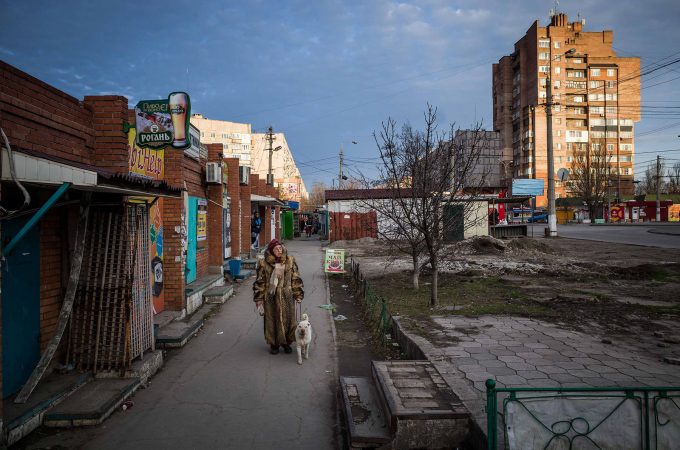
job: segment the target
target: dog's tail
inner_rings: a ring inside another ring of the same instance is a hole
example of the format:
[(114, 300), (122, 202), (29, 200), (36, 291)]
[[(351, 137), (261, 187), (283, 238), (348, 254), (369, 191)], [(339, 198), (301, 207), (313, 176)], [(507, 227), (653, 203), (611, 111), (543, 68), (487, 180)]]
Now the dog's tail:
[(308, 316), (305, 312), (304, 314), (302, 314), (301, 319), (302, 321), (306, 321), (308, 320)]

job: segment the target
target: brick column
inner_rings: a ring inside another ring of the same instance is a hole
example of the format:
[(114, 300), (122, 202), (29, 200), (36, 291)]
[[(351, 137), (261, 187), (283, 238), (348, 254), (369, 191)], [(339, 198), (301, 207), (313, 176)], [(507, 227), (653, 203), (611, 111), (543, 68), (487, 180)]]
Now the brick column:
[[(182, 231), (186, 232), (182, 218), (184, 206), (184, 201), (182, 196), (181, 198), (165, 198), (163, 202), (164, 253), (163, 264), (164, 286), (164, 300), (166, 309), (180, 311), (186, 307), (185, 286), (182, 240)], [(165, 148), (164, 165), (165, 179), (170, 185), (183, 186), (184, 177), (183, 160), (183, 151), (171, 148)]]
[[(208, 208), (207, 218), (208, 222), (207, 238), (208, 258), (208, 266), (223, 266), (224, 256), (223, 250), (224, 246), (223, 239), (223, 212), (222, 203), (224, 186), (221, 184), (209, 184), (207, 188)], [(222, 144), (208, 144), (208, 162), (213, 162), (222, 163)]]
[(251, 229), (250, 225), (251, 217), (251, 189), (250, 185), (240, 185), (240, 192), (241, 216), (241, 253), (247, 253), (250, 251), (251, 239)]
[(230, 198), (231, 203), (230, 210), (230, 221), (231, 249), (232, 257), (236, 257), (240, 255), (241, 251), (241, 239), (240, 234), (241, 230), (240, 207), (239, 163), (239, 158), (225, 158), (224, 161), (227, 166), (227, 194)]
[(122, 173), (128, 173), (129, 160), (127, 135), (123, 132), (123, 124), (128, 121), (128, 100), (123, 96), (85, 96), (84, 101), (85, 107), (93, 112), (93, 126), (95, 133), (93, 160), (93, 164), (99, 167)]
[(277, 206), (276, 208), (275, 206), (275, 219), (276, 227), (275, 234), (276, 238), (280, 240), (281, 238), (281, 229), (280, 210), (281, 208)]

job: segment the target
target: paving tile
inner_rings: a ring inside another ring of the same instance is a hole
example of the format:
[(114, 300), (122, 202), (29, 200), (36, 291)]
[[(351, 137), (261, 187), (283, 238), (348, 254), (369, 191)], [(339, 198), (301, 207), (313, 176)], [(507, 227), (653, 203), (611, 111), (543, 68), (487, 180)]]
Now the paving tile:
[(472, 358), (473, 358), (479, 361), (488, 360), (497, 360), (497, 356), (493, 354), (486, 352), (488, 353), (480, 353), (472, 354)]
[(592, 364), (594, 365), (590, 365), (587, 367), (590, 371), (591, 370), (600, 374), (604, 374), (618, 372), (618, 370), (616, 369), (603, 364)]
[(488, 372), (494, 374), (492, 375), (498, 376), (517, 375), (516, 371), (505, 366), (501, 367), (488, 367), (487, 370)]
[(458, 369), (466, 373), (475, 371), (482, 372), (486, 370), (487, 369), (483, 366), (478, 364), (474, 364), (470, 365), (461, 365), (457, 366)]
[(576, 357), (571, 359), (573, 362), (582, 364), (585, 366), (597, 364), (599, 364), (601, 361), (592, 358), (586, 357)]
[(612, 374), (607, 374), (607, 378), (614, 381), (618, 383), (623, 382), (631, 383), (635, 381), (636, 380), (632, 377), (624, 374), (618, 373), (610, 373)]
[(474, 382), (485, 381), (490, 378), (494, 378), (494, 375), (488, 372), (480, 372), (474, 371), (476, 372), (467, 372), (465, 373), (465, 377), (469, 380)]
[(529, 371), (532, 370), (536, 370), (536, 367), (533, 365), (525, 363), (513, 362), (508, 362), (506, 365), (512, 369), (517, 370), (525, 370)]
[(546, 359), (540, 358), (542, 359), (533, 359), (526, 361), (529, 363), (536, 366), (538, 368), (545, 366), (554, 366), (555, 362)]
[(544, 373), (540, 371), (536, 370), (518, 370), (516, 374), (528, 380), (536, 379), (547, 378), (549, 377)]
[(573, 362), (574, 361), (566, 361), (564, 362), (558, 362), (557, 361), (556, 366), (566, 369), (570, 371), (573, 369), (574, 370), (583, 369), (585, 368), (582, 364)]
[(535, 359), (539, 359), (543, 357), (533, 352), (517, 352), (516, 355), (526, 360)]
[(580, 358), (588, 356), (586, 355), (580, 351), (574, 350), (568, 350), (566, 351), (561, 351), (560, 353), (564, 356), (571, 358)]
[(477, 360), (473, 358), (449, 358), (449, 362), (456, 367), (460, 366), (461, 365), (471, 365), (478, 364)]
[(626, 367), (628, 368), (622, 368), (618, 369), (618, 372), (630, 376), (637, 378), (638, 377), (648, 377), (651, 375), (650, 372), (631, 367)]
[(498, 357), (499, 360), (504, 362), (507, 363), (523, 363), (526, 361), (525, 360), (517, 356), (513, 355), (503, 355)]
[(504, 384), (508, 386), (513, 385), (526, 385), (527, 380), (517, 375), (508, 375), (506, 376), (499, 376), (498, 375), (497, 380)]
[(489, 349), (489, 352), (497, 356), (508, 356), (515, 355), (515, 352), (512, 351), (507, 349), (506, 347), (501, 347), (503, 348), (495, 348)]
[(606, 361), (601, 361), (604, 365), (617, 369), (623, 368), (630, 367), (630, 365), (619, 360), (604, 360)]
[(466, 351), (470, 353), (471, 357), (475, 357), (475, 354), (486, 353), (490, 353), (487, 349), (480, 345), (480, 347), (470, 347), (466, 348)]
[(469, 353), (462, 349), (458, 347), (449, 347), (445, 349), (444, 350), (444, 354), (448, 356), (457, 357), (469, 357), (470, 355)]
[(470, 349), (469, 348), (481, 347), (481, 344), (478, 342), (470, 340), (471, 341), (461, 341), (459, 345), (467, 351), (470, 351), (466, 349)]
[(579, 378), (567, 373), (555, 373), (553, 374), (548, 374), (549, 378), (559, 382), (562, 383), (573, 383), (580, 382)]
[(548, 366), (537, 366), (537, 370), (539, 370), (547, 374), (567, 373), (567, 371), (563, 368), (552, 365)]
[(479, 361), (479, 364), (483, 366), (488, 368), (493, 367), (507, 367), (507, 366), (504, 362), (497, 359), (490, 359), (488, 360), (483, 360)]
[(615, 384), (613, 383), (605, 377), (583, 377), (582, 379), (583, 383), (587, 384), (594, 387), (615, 387)]
[(598, 377), (599, 375), (598, 373), (587, 369), (569, 369), (568, 372), (570, 374), (580, 378), (591, 377)]
[(523, 345), (522, 343), (515, 340), (503, 340), (498, 343), (507, 347), (519, 347)]
[(526, 343), (525, 346), (534, 349), (549, 349), (548, 345), (539, 342), (533, 343), (535, 342), (528, 342), (530, 343)]

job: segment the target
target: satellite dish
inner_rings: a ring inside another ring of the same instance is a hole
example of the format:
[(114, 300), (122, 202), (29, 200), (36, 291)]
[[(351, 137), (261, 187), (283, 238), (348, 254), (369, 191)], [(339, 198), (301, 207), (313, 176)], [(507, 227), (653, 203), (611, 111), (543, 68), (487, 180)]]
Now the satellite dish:
[(559, 181), (564, 182), (568, 180), (569, 174), (569, 170), (565, 168), (560, 168), (557, 172), (557, 176), (559, 180)]

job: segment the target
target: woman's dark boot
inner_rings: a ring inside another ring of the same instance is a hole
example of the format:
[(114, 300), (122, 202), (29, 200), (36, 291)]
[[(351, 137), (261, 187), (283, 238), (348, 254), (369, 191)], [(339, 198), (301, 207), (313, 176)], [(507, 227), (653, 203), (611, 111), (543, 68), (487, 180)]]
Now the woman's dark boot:
[(283, 347), (285, 353), (288, 354), (292, 353), (292, 349), (290, 345), (286, 344), (284, 344)]
[(279, 353), (279, 346), (277, 345), (270, 345), (270, 353), (274, 355)]

